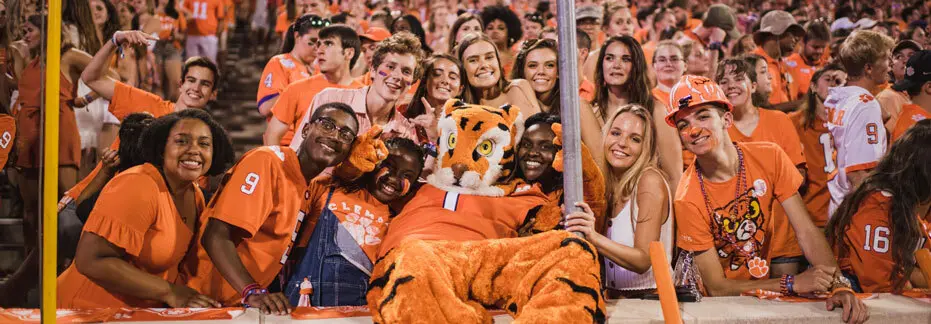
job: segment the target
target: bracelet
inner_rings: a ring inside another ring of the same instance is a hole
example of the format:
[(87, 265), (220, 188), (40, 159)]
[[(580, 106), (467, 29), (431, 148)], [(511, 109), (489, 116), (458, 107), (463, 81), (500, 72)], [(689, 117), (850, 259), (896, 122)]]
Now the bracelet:
[(721, 42), (711, 42), (708, 47), (709, 49), (714, 50), (718, 50), (722, 48), (723, 47), (723, 43)]
[(246, 285), (242, 290), (240, 293), (240, 296), (244, 298), (245, 298), (247, 293), (251, 290), (259, 288), (261, 288), (261, 286), (256, 283), (251, 283), (253, 284)]
[(245, 307), (249, 307), (248, 303), (247, 302), (248, 298), (252, 296), (253, 295), (263, 295), (268, 293), (267, 289), (261, 288), (254, 288), (247, 291), (246, 292), (242, 299), (241, 304), (245, 306)]
[(846, 291), (851, 293), (852, 294), (856, 294), (856, 292), (850, 288), (844, 287), (841, 287), (833, 289), (830, 295), (833, 297), (835, 295), (840, 292)]
[(794, 275), (787, 275), (787, 280), (786, 278), (787, 285), (787, 289), (790, 295), (796, 295), (796, 293), (794, 289)]
[(85, 101), (85, 105), (90, 103), (95, 100), (93, 97), (89, 92), (88, 94), (84, 95), (83, 98)]
[(119, 47), (119, 45), (117, 41), (116, 40), (116, 31), (111, 37), (111, 41), (113, 45)]
[(780, 280), (780, 291), (783, 295), (788, 296), (790, 293), (788, 286), (788, 279), (789, 275), (783, 275)]

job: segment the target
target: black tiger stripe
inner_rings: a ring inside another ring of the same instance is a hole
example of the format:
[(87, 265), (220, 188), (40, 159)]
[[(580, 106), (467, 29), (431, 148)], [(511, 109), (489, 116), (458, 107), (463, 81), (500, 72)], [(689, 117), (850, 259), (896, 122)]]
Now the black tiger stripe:
[(391, 275), (395, 268), (396, 264), (392, 263), (385, 272), (386, 273), (382, 276), (377, 278), (373, 278), (370, 283), (370, 287), (377, 287), (384, 288), (387, 283), (390, 279), (390, 275)]
[(454, 150), (455, 150), (454, 148), (450, 148), (448, 151), (449, 158), (452, 158), (454, 154)]
[(414, 276), (408, 275), (410, 276), (405, 276), (397, 279), (395, 283), (387, 297), (379, 304), (379, 309), (383, 308), (385, 304), (386, 304), (395, 298), (397, 294), (397, 290), (398, 286), (402, 285), (411, 281), (414, 279)]
[(573, 243), (578, 244), (583, 250), (587, 251), (591, 255), (593, 259), (597, 259), (595, 252), (591, 248), (585, 241), (578, 237), (571, 237), (565, 239), (561, 242), (560, 247), (565, 247)]
[(496, 126), (500, 129), (504, 131), (508, 132), (511, 130), (507, 127), (508, 126), (502, 123), (500, 123)]
[(501, 112), (494, 110), (493, 110), (486, 108), (483, 107), (482, 109), (487, 112), (492, 113), (498, 115), (498, 116), (503, 118), (504, 116)]
[(472, 131), (479, 131), (484, 122), (483, 121), (479, 121), (473, 126)]
[(515, 313), (516, 314), (518, 310), (518, 307), (515, 302), (514, 304), (513, 302), (507, 306), (507, 308), (511, 313)]
[(465, 126), (466, 127), (469, 120), (468, 118), (464, 117), (463, 116), (460, 120), (459, 127), (460, 129), (465, 130)]
[(475, 149), (472, 153), (472, 157), (473, 161), (477, 161), (482, 157)]
[(505, 112), (506, 113), (510, 113), (510, 110), (513, 106), (511, 104), (508, 103), (501, 105), (499, 108)]
[(567, 284), (575, 293), (579, 293), (587, 295), (591, 297), (595, 303), (595, 309), (590, 308), (586, 306), (585, 308), (592, 316), (594, 321), (598, 323), (605, 323), (605, 314), (597, 306), (599, 303), (599, 294), (598, 290), (590, 287), (579, 285), (569, 279), (565, 278), (556, 278), (556, 280)]
[(512, 158), (514, 155), (514, 151), (512, 150), (507, 150), (503, 153), (502, 158), (502, 160), (506, 160)]

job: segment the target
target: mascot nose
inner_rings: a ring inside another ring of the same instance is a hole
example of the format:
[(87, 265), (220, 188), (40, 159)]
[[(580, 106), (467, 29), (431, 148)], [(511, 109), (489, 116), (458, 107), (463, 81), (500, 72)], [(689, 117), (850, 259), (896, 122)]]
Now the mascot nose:
[(451, 170), (453, 171), (454, 178), (458, 181), (467, 170), (467, 166), (465, 164), (461, 163), (456, 163), (451, 166)]

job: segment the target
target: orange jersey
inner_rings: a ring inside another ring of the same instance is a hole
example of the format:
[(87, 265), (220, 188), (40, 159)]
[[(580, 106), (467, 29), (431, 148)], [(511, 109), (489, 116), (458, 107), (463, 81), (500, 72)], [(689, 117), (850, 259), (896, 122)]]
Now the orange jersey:
[(257, 93), (257, 105), (260, 106), (265, 102), (279, 96), (284, 89), (293, 82), (299, 81), (310, 77), (310, 73), (308, 67), (289, 53), (277, 55), (271, 58), (266, 65), (262, 73), (261, 80)]
[[(727, 278), (745, 280), (769, 278), (769, 269), (775, 232), (773, 207), (796, 194), (802, 179), (789, 157), (776, 144), (763, 142), (736, 143), (743, 153), (746, 187), (737, 188), (739, 177), (735, 176), (725, 182), (717, 183), (705, 179), (704, 184), (707, 200), (701, 188), (695, 164), (686, 170), (678, 186), (674, 203), (676, 216), (677, 246), (685, 250), (701, 252), (714, 248), (719, 256), (721, 265)], [(713, 210), (713, 214), (708, 209), (709, 204)]]
[(296, 128), (301, 121), (302, 117), (311, 106), (314, 98), (319, 92), (327, 88), (358, 89), (364, 87), (355, 79), (350, 85), (346, 86), (330, 83), (323, 74), (318, 74), (311, 77), (295, 82), (284, 89), (279, 98), (271, 110), (273, 117), (286, 124), (289, 125), (289, 130), (282, 138), (280, 144), (286, 146), (290, 143), (293, 138)]
[[(42, 79), (46, 71), (38, 59), (34, 59), (25, 67), (18, 82), (19, 96), (17, 100), (21, 109), (14, 115), (19, 132), (15, 143), (17, 150), (16, 166), (26, 168), (37, 168), (41, 166), (40, 153), (42, 149), (40, 134), (44, 133), (41, 123), (42, 111), (49, 108), (44, 106), (44, 93)], [(81, 158), (80, 136), (74, 110), (70, 105), (75, 93), (76, 89), (63, 72), (59, 72), (60, 85), (58, 90), (60, 103), (58, 109), (60, 114), (59, 123), (60, 141), (58, 147), (59, 165), (80, 167)]]
[(288, 19), (286, 11), (282, 11), (278, 15), (276, 19), (275, 30), (276, 33), (285, 33), (292, 23), (291, 19)]
[[(895, 265), (891, 249), (891, 245), (894, 239), (890, 224), (890, 211), (892, 207), (892, 195), (886, 192), (876, 191), (865, 198), (852, 218), (843, 234), (843, 240), (846, 253), (841, 253), (836, 246), (834, 255), (838, 255), (838, 264), (840, 268), (856, 276), (859, 281), (861, 287), (865, 293), (881, 292), (892, 292), (895, 281), (890, 278), (892, 272)], [(928, 226), (917, 213), (915, 216), (923, 227), (922, 236), (917, 247), (928, 248)], [(914, 271), (921, 271), (916, 267)]]
[[(113, 178), (103, 189), (95, 206), (82, 230), (99, 236), (126, 252), (125, 259), (131, 266), (171, 283), (176, 283), (180, 263), (187, 252), (194, 234), (187, 226), (178, 212), (171, 194), (159, 170), (151, 164), (147, 163), (127, 170)], [(58, 308), (157, 307), (162, 307), (162, 302), (142, 300), (110, 292), (82, 274), (72, 265), (58, 277)], [(195, 189), (197, 211), (203, 210), (205, 202), (200, 188)]]
[(800, 54), (796, 52), (783, 60), (789, 74), (792, 78), (792, 82), (791, 86), (795, 87), (796, 98), (808, 92), (812, 76), (819, 66), (811, 66), (807, 64)]
[(355, 81), (363, 85), (364, 86), (368, 86), (372, 84), (373, 80), (372, 81), (371, 71), (369, 71), (356, 78)]
[(827, 128), (824, 120), (817, 118), (814, 122), (813, 128), (807, 128), (801, 123), (805, 112), (797, 111), (789, 114), (803, 147), (806, 158), (808, 189), (803, 199), (814, 224), (819, 227), (824, 227), (829, 219), (828, 208), (830, 200), (830, 194), (827, 187), (828, 175), (834, 171), (836, 167), (834, 160), (833, 140)]
[(387, 231), (392, 215), (387, 205), (379, 201), (366, 190), (362, 189), (352, 192), (347, 192), (344, 188), (338, 187), (334, 190), (333, 195), (330, 199), (329, 204), (325, 204), (333, 184), (328, 177), (319, 177), (312, 181), (309, 191), (311, 196), (309, 206), (310, 216), (300, 234), (297, 243), (297, 247), (306, 247), (314, 230), (320, 215), (325, 208), (332, 212), (338, 219), (341, 226), (349, 233), (373, 264), (377, 260), (376, 255)]
[[(742, 133), (734, 126), (728, 129), (731, 139), (736, 142), (768, 142), (776, 144), (787, 154), (794, 165), (798, 166), (806, 163), (801, 142), (798, 135), (794, 130), (792, 122), (784, 112), (759, 108), (759, 122), (753, 133), (748, 136)], [(776, 236), (774, 236), (772, 257), (790, 257), (801, 256), (802, 252), (797, 243), (796, 235), (787, 218), (783, 207), (779, 204), (773, 204), (773, 216)]]
[(402, 213), (393, 219), (388, 232), (379, 250), (378, 256), (384, 256), (403, 241), (409, 239), (465, 241), (516, 237), (518, 229), (531, 208), (544, 204), (548, 201), (547, 196), (536, 186), (508, 197), (495, 197), (468, 195), (445, 191), (426, 183), (406, 205)]
[[(297, 231), (306, 214), (306, 205), (309, 198), (308, 184), (303, 176), (296, 152), (286, 147), (266, 146), (248, 151), (236, 165), (227, 172), (223, 183), (202, 215), (202, 231), (210, 219), (215, 219), (239, 228), (249, 234), (237, 245), (237, 252), (243, 264), (257, 284), (266, 287), (273, 282), (287, 258)], [(185, 262), (183, 270), (189, 286), (208, 296), (215, 298), (226, 306), (240, 303), (240, 292), (231, 286), (216, 268), (198, 238), (195, 250), (196, 259), (189, 258)]]
[(911, 127), (918, 122), (931, 117), (931, 112), (928, 111), (915, 104), (908, 104), (903, 106), (902, 111), (899, 116), (891, 134), (890, 141), (893, 142), (899, 138)]
[(772, 91), (769, 98), (769, 103), (773, 105), (783, 103), (797, 99), (798, 95), (797, 88), (793, 88), (792, 84), (792, 80), (786, 65), (778, 59), (771, 58), (761, 47), (756, 47), (751, 53), (759, 55), (767, 62), (768, 67), (768, 71), (771, 77)]
[(190, 0), (184, 2), (184, 7), (191, 12), (191, 16), (187, 17), (190, 21), (188, 24), (187, 34), (191, 36), (205, 36), (216, 35), (219, 30), (219, 23), (224, 17), (224, 0)]
[(16, 127), (15, 118), (6, 114), (0, 114), (0, 170), (7, 164), (11, 150), (15, 144)]
[(175, 32), (184, 30), (181, 25), (185, 23), (183, 19), (176, 19), (170, 16), (160, 13), (155, 15), (160, 20), (160, 28), (158, 32), (158, 36), (159, 40), (164, 41), (172, 40)]
[(649, 41), (644, 44), (641, 41), (642, 46), (642, 50), (648, 67), (648, 71), (653, 71), (653, 58), (655, 54), (657, 43), (652, 41)]
[(887, 131), (891, 133), (894, 131), (900, 117), (902, 116), (904, 106), (910, 104), (911, 100), (907, 93), (902, 91), (896, 91), (890, 88), (888, 88), (881, 91), (876, 95), (876, 99), (879, 103), (882, 110), (882, 117), (884, 120), (884, 126)]

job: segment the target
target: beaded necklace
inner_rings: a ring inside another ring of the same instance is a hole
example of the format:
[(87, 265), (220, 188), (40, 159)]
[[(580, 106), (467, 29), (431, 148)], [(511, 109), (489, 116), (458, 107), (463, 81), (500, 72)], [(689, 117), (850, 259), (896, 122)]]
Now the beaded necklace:
[[(735, 144), (735, 148), (737, 152), (739, 165), (737, 174), (738, 180), (735, 192), (735, 201), (738, 199), (746, 186), (746, 173), (743, 154), (741, 149)], [(702, 169), (697, 160), (695, 164), (700, 187), (709, 216), (713, 218), (714, 214), (711, 202), (707, 193), (706, 190), (702, 173)], [(732, 217), (736, 218), (737, 209), (735, 208), (731, 210)]]

